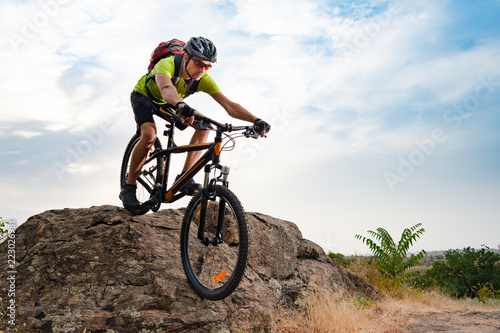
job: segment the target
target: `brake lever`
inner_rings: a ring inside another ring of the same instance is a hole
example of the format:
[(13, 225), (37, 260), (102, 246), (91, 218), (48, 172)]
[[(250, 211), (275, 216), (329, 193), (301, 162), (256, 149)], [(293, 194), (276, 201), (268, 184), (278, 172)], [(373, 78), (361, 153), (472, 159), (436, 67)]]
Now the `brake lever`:
[(174, 112), (167, 109), (164, 109), (163, 105), (162, 107), (160, 107), (161, 112), (165, 113), (163, 114), (167, 114), (167, 116), (171, 118), (176, 122), (181, 123), (179, 124), (184, 124), (185, 120), (181, 118), (175, 113)]
[(259, 138), (259, 134), (256, 132), (254, 127), (252, 126), (250, 127), (248, 127), (246, 131), (243, 133), (245, 137), (249, 138), (251, 137), (255, 139), (257, 139)]
[(195, 117), (194, 125), (200, 130), (211, 130), (213, 129), (210, 123), (207, 119), (206, 117)]

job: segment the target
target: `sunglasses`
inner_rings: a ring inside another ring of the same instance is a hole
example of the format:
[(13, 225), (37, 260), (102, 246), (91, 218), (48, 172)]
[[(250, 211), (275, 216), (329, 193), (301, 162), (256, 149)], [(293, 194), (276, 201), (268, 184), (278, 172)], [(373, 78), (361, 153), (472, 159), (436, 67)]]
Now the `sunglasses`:
[(190, 56), (190, 60), (191, 58), (195, 64), (201, 68), (204, 68), (207, 72), (212, 66), (212, 64), (207, 64), (202, 61), (197, 59), (192, 56)]

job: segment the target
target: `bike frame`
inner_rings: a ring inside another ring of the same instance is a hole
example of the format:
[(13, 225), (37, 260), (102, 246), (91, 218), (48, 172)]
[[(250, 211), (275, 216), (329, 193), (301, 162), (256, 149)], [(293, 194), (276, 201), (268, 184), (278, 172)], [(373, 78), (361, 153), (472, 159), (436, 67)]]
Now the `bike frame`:
[[(161, 109), (155, 114), (168, 122), (165, 126), (169, 129), (163, 133), (168, 139), (167, 148), (153, 153), (145, 162), (145, 164), (156, 158), (161, 157), (165, 159), (161, 182), (154, 185), (152, 197), (142, 205), (152, 205), (160, 203), (171, 203), (176, 201), (185, 196), (186, 193), (181, 192), (183, 188), (188, 182), (193, 177), (205, 166), (205, 177), (203, 187), (206, 190), (210, 184), (210, 173), (212, 169), (216, 168), (221, 170), (221, 176), (217, 180), (222, 182), (224, 186), (228, 185), (227, 179), (230, 168), (220, 165), (220, 156), (222, 149), (222, 132), (226, 132), (248, 129), (248, 126), (243, 126), (233, 127), (227, 124), (222, 124), (205, 117), (197, 116), (197, 119), (203, 119), (207, 122), (213, 124), (217, 127), (214, 141), (206, 143), (198, 144), (177, 146), (173, 139), (176, 122), (182, 121), (177, 116)], [(167, 189), (168, 178), (171, 158), (172, 154), (176, 154), (205, 150), (207, 151), (178, 179), (174, 183), (171, 187)]]

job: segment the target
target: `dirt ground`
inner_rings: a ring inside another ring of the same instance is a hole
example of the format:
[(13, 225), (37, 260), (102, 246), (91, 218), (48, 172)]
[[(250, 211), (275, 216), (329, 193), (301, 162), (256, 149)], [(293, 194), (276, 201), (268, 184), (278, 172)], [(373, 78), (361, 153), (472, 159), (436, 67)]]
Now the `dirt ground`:
[(433, 332), (448, 333), (483, 333), (500, 332), (500, 311), (484, 312), (475, 312), (469, 311), (457, 312), (453, 312), (432, 312), (415, 316), (408, 325), (404, 328), (407, 332), (416, 333), (429, 333)]

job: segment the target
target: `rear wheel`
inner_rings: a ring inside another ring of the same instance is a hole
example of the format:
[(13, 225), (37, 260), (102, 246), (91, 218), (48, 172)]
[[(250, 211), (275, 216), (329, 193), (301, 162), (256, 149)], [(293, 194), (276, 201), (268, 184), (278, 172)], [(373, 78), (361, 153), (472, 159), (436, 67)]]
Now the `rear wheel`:
[[(144, 164), (137, 179), (137, 190), (136, 194), (139, 202), (143, 203), (151, 198), (155, 183), (161, 183), (162, 174), (164, 167), (164, 160), (160, 157), (152, 159)], [(134, 149), (139, 141), (140, 137), (138, 134), (135, 134), (128, 143), (122, 160), (120, 176), (120, 186), (122, 189), (126, 182), (129, 171), (131, 155)], [(158, 203), (152, 207), (146, 207), (136, 210), (130, 212), (135, 215), (141, 215), (147, 213), (151, 209), (157, 211), (162, 203)], [(146, 159), (149, 159), (152, 154), (163, 149), (159, 140), (155, 140), (154, 145), (151, 147)]]
[[(239, 200), (227, 187), (216, 185), (206, 203), (202, 204), (202, 190), (193, 197), (188, 206), (184, 217), (181, 232), (181, 257), (185, 273), (191, 286), (198, 295), (209, 300), (217, 300), (225, 298), (234, 291), (243, 276), (247, 262), (249, 244), (247, 222), (243, 208)], [(202, 215), (205, 215), (205, 226), (203, 236), (212, 241), (209, 245), (198, 238), (198, 228)], [(220, 236), (217, 237), (219, 223), (222, 223)], [(202, 205), (206, 207), (206, 213), (202, 214)]]

